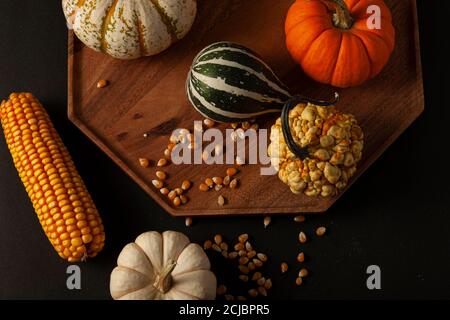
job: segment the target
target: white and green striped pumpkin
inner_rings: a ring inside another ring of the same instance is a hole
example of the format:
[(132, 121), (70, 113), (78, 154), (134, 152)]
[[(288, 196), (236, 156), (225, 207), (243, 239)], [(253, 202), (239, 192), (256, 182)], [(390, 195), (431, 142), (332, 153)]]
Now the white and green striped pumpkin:
[(211, 45), (202, 50), (196, 57), (190, 69), (186, 85), (187, 96), (195, 109), (205, 117), (220, 122), (239, 122), (272, 112), (280, 113), (283, 107), (290, 98), (288, 90), (271, 69), (258, 55), (251, 50), (241, 45), (230, 42), (219, 42)]
[(184, 37), (189, 31), (195, 19), (197, 9), (196, 0), (62, 0), (63, 8), (69, 27), (73, 29), (78, 38), (89, 47), (97, 51), (101, 51), (119, 59), (133, 59), (145, 56), (155, 55), (167, 49), (170, 45)]

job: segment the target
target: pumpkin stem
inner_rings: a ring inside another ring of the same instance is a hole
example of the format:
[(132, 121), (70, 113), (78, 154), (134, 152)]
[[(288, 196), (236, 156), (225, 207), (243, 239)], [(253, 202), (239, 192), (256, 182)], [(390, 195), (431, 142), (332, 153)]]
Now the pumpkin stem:
[(333, 22), (336, 27), (346, 30), (351, 28), (353, 24), (353, 19), (350, 14), (350, 10), (349, 10), (347, 5), (344, 0), (325, 0), (332, 3), (334, 8), (335, 12), (333, 15)]
[(171, 274), (176, 266), (176, 262), (170, 260), (167, 265), (162, 272), (158, 275), (157, 276), (155, 281), (156, 282), (152, 285), (163, 294), (169, 291), (172, 285), (172, 278)]
[(300, 95), (294, 96), (284, 105), (281, 116), (282, 131), (283, 133), (284, 139), (289, 149), (297, 156), (302, 160), (304, 160), (309, 156), (309, 152), (308, 147), (300, 147), (295, 141), (292, 135), (291, 129), (289, 123), (289, 112), (296, 106), (301, 103), (310, 103), (315, 105), (320, 106), (326, 107), (334, 105), (339, 101), (339, 95), (336, 91), (333, 101), (324, 101), (311, 99)]

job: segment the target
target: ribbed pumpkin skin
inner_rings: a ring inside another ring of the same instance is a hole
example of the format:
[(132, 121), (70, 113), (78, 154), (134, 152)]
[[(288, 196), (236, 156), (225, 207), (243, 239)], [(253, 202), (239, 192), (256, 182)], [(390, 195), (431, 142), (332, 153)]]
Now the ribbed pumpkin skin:
[(197, 7), (195, 0), (63, 0), (62, 5), (69, 27), (72, 27), (78, 38), (89, 47), (97, 51), (101, 51), (119, 59), (133, 59), (145, 56), (155, 55), (167, 49), (170, 45), (184, 37), (190, 29), (195, 19)]
[(70, 156), (44, 108), (31, 93), (12, 93), (8, 101), (3, 101), (0, 106), (0, 117), (7, 144), (10, 151), (16, 168), (29, 196), (44, 231), (57, 252), (64, 259), (73, 262), (96, 256), (104, 246), (105, 236), (101, 218), (81, 178), (78, 173)]
[[(285, 28), (287, 48), (294, 60), (300, 64), (307, 75), (319, 82), (342, 88), (356, 86), (378, 75), (387, 63), (395, 45), (395, 30), (393, 26), (390, 10), (382, 0), (344, 0), (354, 21), (350, 29), (346, 30), (338, 28), (333, 24), (333, 12), (329, 7), (329, 1), (321, 0), (297, 0), (290, 8), (286, 19)], [(381, 29), (369, 29), (367, 22), (368, 16), (367, 9), (370, 5), (378, 5), (381, 10)]]

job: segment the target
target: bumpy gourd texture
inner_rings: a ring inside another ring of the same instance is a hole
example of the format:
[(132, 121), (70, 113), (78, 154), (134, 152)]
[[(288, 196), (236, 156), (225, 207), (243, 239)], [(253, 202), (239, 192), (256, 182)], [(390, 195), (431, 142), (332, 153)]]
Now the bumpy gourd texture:
[(296, 194), (303, 193), (308, 196), (319, 196), (326, 197), (333, 196), (346, 187), (350, 178), (356, 173), (356, 164), (361, 160), (364, 141), (364, 134), (353, 115), (338, 112), (335, 107), (322, 107), (309, 104), (299, 104), (289, 112), (289, 124), (294, 139), (299, 146), (308, 148), (309, 156), (304, 160), (300, 159), (290, 151), (284, 140), (280, 118), (272, 127), (270, 137), (271, 143), (268, 148), (268, 152), (281, 180), (290, 187), (291, 191)]
[(81, 178), (78, 173), (70, 156), (44, 108), (31, 93), (12, 93), (7, 101), (1, 102), (0, 111), (0, 117), (6, 140), (16, 168), (30, 198), (42, 226), (48, 238), (58, 253), (62, 258), (72, 262), (83, 260), (88, 257), (94, 257), (101, 251), (104, 245), (105, 237), (102, 221), (94, 204)]
[(69, 27), (72, 27), (78, 38), (89, 47), (97, 51), (101, 51), (119, 59), (134, 59), (143, 56), (149, 56), (157, 54), (167, 49), (170, 45), (184, 37), (190, 29), (195, 19), (197, 9), (195, 0), (71, 0), (62, 0), (63, 7)]

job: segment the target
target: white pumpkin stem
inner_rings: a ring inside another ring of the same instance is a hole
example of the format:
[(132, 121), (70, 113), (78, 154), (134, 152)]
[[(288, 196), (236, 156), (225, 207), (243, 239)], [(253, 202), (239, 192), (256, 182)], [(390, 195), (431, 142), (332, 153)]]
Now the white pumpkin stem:
[(335, 12), (333, 16), (333, 22), (336, 27), (346, 30), (351, 28), (353, 25), (354, 20), (353, 19), (350, 14), (350, 11), (347, 5), (344, 0), (325, 0), (332, 3), (335, 10)]
[(164, 269), (156, 278), (155, 283), (152, 285), (163, 294), (167, 292), (171, 289), (172, 283), (172, 278), (171, 274), (176, 266), (176, 262), (170, 260), (167, 265)]

